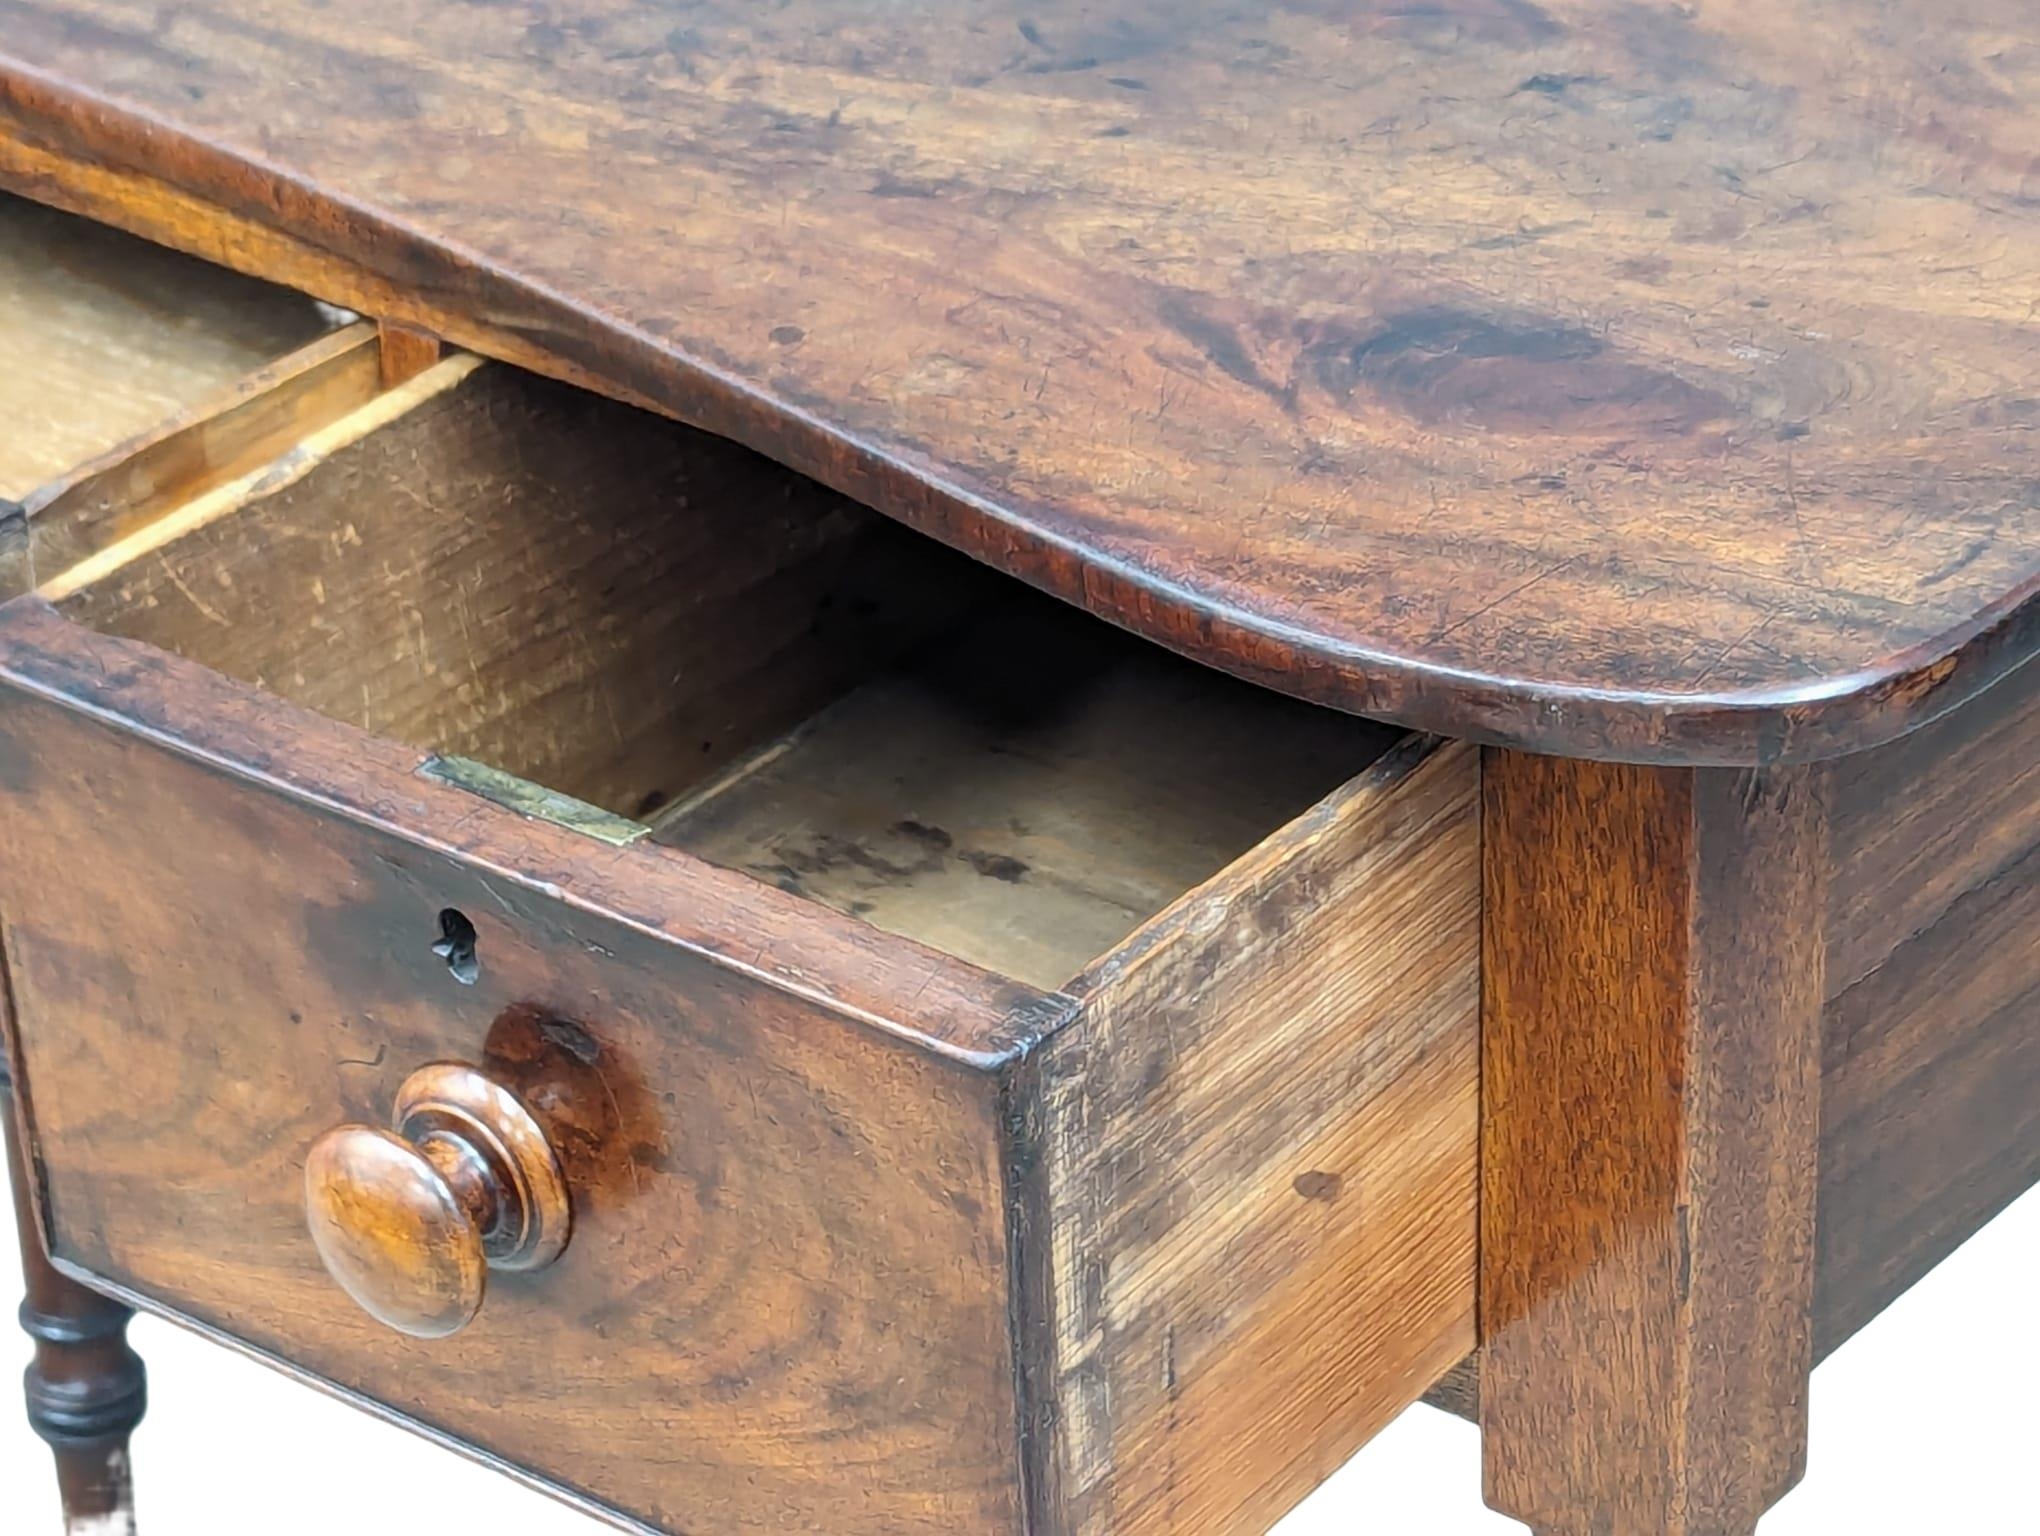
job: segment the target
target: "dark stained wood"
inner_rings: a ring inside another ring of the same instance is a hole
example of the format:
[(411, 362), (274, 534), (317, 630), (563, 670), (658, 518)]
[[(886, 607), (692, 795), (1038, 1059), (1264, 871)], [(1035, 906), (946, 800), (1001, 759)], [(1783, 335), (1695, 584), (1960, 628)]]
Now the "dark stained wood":
[(1831, 767), (1833, 814), (1828, 971), (1828, 993), (1837, 997), (1867, 977), (1901, 945), (1939, 926), (1953, 906), (2021, 860), (2040, 835), (2040, 667), (2028, 666), (1979, 698), (1973, 706), (1886, 748), (1837, 761)]
[(0, 9), (0, 182), (487, 351), (588, 380), (724, 433), (1166, 644), (1307, 697), (1452, 733), (1583, 755), (1704, 763), (1812, 758), (1881, 742), (1948, 710), (2034, 650), (2040, 594), (2040, 367), (2027, 340), (2040, 237), (2031, 197), (2040, 25), (2018, 0), (1846, 7), (1493, 0), (1276, 7), (1094, 5), (880, 10), (823, 0), (778, 7), (455, 9), (413, 0), (314, 9), (276, 0), (206, 0), (159, 28), (114, 0), (12, 0)]
[(413, 1338), (442, 1339), (471, 1324), (486, 1299), (490, 1272), (532, 1273), (557, 1261), (572, 1236), (572, 1201), (558, 1153), (531, 1109), (484, 1068), (439, 1061), (417, 1069), (399, 1088), (388, 1126), (349, 1124), (325, 1132), (305, 1154), (306, 1225), (329, 1273), (370, 1315)]
[[(1825, 1358), (2040, 1178), (2040, 864), (2040, 670), (2029, 666), (1945, 720), (1892, 745), (1829, 765), (1830, 826), (1819, 1205), (1816, 1223), (1815, 1354)], [(1426, 1396), (1434, 1405), (1470, 1419), (1478, 1415), (1479, 1365), (1470, 1357)]]
[[(0, 1137), (4, 1137), (26, 1292), (19, 1319), (37, 1347), (24, 1381), (29, 1424), (53, 1451), (66, 1530), (77, 1536), (134, 1536), (134, 1504), (129, 1442), (146, 1409), (146, 1377), (142, 1362), (125, 1340), (130, 1309), (79, 1284), (52, 1267), (35, 1214), (38, 1208), (17, 1112), (8, 1051), (0, 1048)], [(0, 1047), (12, 1035), (4, 960), (0, 960)]]
[(1737, 772), (1602, 765), (1491, 751), (1485, 763), (1482, 1168), (1482, 1358), (1479, 1396), (1489, 1503), (1546, 1536), (1744, 1536), (1803, 1473), (1812, 1321), (1827, 824), (1818, 767)]
[[(5, 904), (5, 936), (54, 1254), (585, 1498), (670, 1531), (992, 1532), (1017, 1529), (1018, 1498), (996, 1081), (990, 1068), (1054, 1017), (1048, 1000), (656, 845), (613, 849), (415, 776), (417, 757), (18, 600), (0, 621), (0, 889), (39, 895)], [(480, 1062), (541, 1115), (574, 1187), (575, 1242), (542, 1274), (496, 1277), (480, 1317), (453, 1340), (404, 1339), (358, 1309), (326, 1273), (304, 1224), (304, 1156), (334, 1124), (383, 1120), (412, 1070), (444, 1058)], [(442, 909), (464, 912), (477, 932), (475, 981), (464, 985), (434, 949)]]
[[(1162, 913), (1057, 995), (1015, 984), (651, 841), (613, 848), (417, 775), (418, 755), (19, 599), (0, 611), (0, 888), (43, 893), (1, 909), (43, 1184), (38, 1200), (60, 1263), (593, 1507), (673, 1531), (1076, 1532), (1263, 1529), (1472, 1343), (1477, 1142), (1477, 764), (1472, 748), (1411, 739)], [(305, 1150), (337, 1122), (377, 1122), (409, 1072), (429, 1060), (473, 1060), (536, 1114), (571, 1186), (573, 1242), (541, 1273), (495, 1275), (476, 1319), (450, 1339), (410, 1341), (369, 1319), (328, 1277), (304, 1225)]]
[(2040, 847), (1995, 880), (1969, 893), (1936, 928), (1901, 946), (1877, 972), (1835, 1000), (1828, 1010), (1817, 1344), (1822, 1356), (1832, 1351), (2040, 1179), (2040, 958)]
[(881, 662), (949, 620), (996, 577), (743, 449), (688, 428), (531, 376), (457, 356), (377, 398), (250, 476), (155, 522), (136, 539), (42, 587), (71, 614), (98, 628), (151, 642), (360, 728), (489, 764), (630, 817), (645, 818), (751, 747), (794, 725)]
[(1845, 1340), (2040, 1178), (2040, 683), (2040, 667), (2028, 666), (1956, 715), (1900, 743), (1833, 765), (1833, 874), (1830, 893), (1816, 1339), (1823, 1356)]
[(1043, 1536), (1223, 1536), (1264, 1531), (1408, 1404), (1472, 1342), (1475, 1312), (1478, 1076), (1478, 756), (1467, 745), (1412, 739), (1141, 930), (1073, 983), (1083, 1007), (1045, 1046), (1016, 1114), (1044, 1183), (1016, 1238), (1034, 1354), (1026, 1358)]

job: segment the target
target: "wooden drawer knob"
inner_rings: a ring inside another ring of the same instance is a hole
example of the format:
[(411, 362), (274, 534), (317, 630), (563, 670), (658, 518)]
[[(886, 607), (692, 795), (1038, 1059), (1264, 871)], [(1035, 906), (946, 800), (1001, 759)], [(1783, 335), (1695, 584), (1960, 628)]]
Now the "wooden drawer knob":
[(401, 1085), (393, 1114), (394, 1131), (349, 1124), (326, 1133), (312, 1146), (306, 1164), (307, 1223), (327, 1271), (364, 1310), (401, 1333), (420, 1338), (446, 1338), (471, 1322), (484, 1300), (488, 1270), (525, 1271), (541, 1268), (560, 1256), (570, 1235), (571, 1209), (563, 1172), (536, 1119), (511, 1093), (470, 1066), (444, 1062), (422, 1068)]

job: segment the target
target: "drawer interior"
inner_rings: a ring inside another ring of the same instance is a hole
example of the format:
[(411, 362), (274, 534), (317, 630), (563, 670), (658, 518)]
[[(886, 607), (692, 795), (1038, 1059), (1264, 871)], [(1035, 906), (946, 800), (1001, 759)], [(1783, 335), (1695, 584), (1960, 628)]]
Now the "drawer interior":
[(1394, 736), (1222, 678), (1032, 593), (1013, 593), (988, 614), (953, 626), (688, 792), (654, 822), (653, 837), (1038, 986), (1058, 986), (1152, 915), (1219, 871), (1328, 791)]
[(0, 499), (20, 502), (51, 480), (198, 404), (331, 328), (334, 314), (299, 294), (267, 285), (36, 204), (0, 195), (0, 424)]
[(41, 593), (77, 621), (177, 653), (339, 720), (442, 756), (441, 772), (470, 784), (540, 786), (513, 802), (542, 815), (572, 801), (607, 813), (622, 838), (649, 837), (1033, 985), (1056, 986), (1380, 755), (1400, 733), (1249, 687), (1123, 635), (729, 442), (521, 371), (458, 355), (312, 429), (234, 479), (170, 500), (82, 560), (38, 574)]

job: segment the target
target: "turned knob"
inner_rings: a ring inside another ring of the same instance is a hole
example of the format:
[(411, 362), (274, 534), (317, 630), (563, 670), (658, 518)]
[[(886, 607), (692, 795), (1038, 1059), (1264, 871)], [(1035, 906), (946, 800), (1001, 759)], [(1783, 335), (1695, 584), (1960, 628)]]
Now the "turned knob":
[(444, 1338), (472, 1322), (484, 1300), (488, 1270), (530, 1271), (553, 1262), (569, 1241), (571, 1212), (564, 1175), (539, 1123), (510, 1092), (468, 1065), (441, 1063), (423, 1067), (399, 1089), (390, 1129), (350, 1124), (325, 1133), (312, 1147), (305, 1166), (309, 1231), (328, 1272), (363, 1309), (392, 1328), (416, 1338)]

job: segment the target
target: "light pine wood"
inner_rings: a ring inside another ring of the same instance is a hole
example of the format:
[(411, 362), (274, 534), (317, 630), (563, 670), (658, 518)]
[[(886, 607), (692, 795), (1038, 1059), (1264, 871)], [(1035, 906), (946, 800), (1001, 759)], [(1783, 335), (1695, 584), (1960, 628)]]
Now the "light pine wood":
[[(1031, 984), (1055, 987), (1384, 749), (1397, 734), (1202, 670), (968, 566), (727, 444), (461, 356), (436, 366), (53, 577), (40, 591), (95, 627), (155, 642), (356, 725), (488, 762), (648, 821), (662, 840)], [(958, 626), (957, 609), (998, 585), (981, 618)], [(756, 515), (759, 495), (786, 508), (775, 535)], [(940, 630), (896, 671), (884, 667), (892, 651)], [(802, 720), (833, 686), (850, 694)], [(645, 600), (618, 608), (619, 581)], [(781, 719), (791, 731), (753, 744)]]
[(1488, 1502), (1545, 1536), (1745, 1536), (1804, 1472), (1808, 1376), (1812, 1365), (1821, 1016), (1828, 830), (1823, 769), (1738, 771), (1609, 766), (1490, 750), (1485, 764), (1481, 1259), (1483, 1351), (1479, 1392)]
[[(187, 499), (176, 500), (160, 514), (49, 577), (35, 589), (44, 601), (90, 608), (85, 596), (108, 582), (140, 580), (171, 552), (185, 549), (216, 525), (225, 525), (218, 537), (237, 537), (244, 543), (254, 536), (240, 516), (249, 507), (317, 472), (328, 458), (361, 443), (462, 382), (482, 364), (480, 358), (464, 357), (451, 360), (444, 368), (390, 392), (291, 443), (287, 451), (259, 461), (242, 474)], [(228, 645), (263, 647), (271, 636), (293, 634), (296, 628), (289, 614), (270, 611), (267, 622), (238, 626), (221, 622), (220, 614), (187, 588), (177, 588), (201, 620), (219, 629), (242, 629), (242, 634), (214, 638)], [(208, 571), (211, 586), (230, 589), (236, 577), (229, 561), (220, 560)], [(153, 612), (162, 602), (124, 585), (121, 592), (136, 592), (134, 607)], [(332, 530), (336, 543), (351, 545), (358, 541), (341, 525)], [(110, 612), (118, 609), (100, 593), (96, 600)]]
[(0, 498), (19, 501), (127, 440), (197, 406), (317, 336), (329, 324), (306, 298), (15, 197), (0, 196), (0, 423)]
[(24, 504), (31, 527), (27, 564), (18, 586), (61, 581), (83, 564), (144, 535), (159, 518), (316, 443), (320, 433), (370, 403), (380, 388), (377, 338), (374, 327), (359, 323), (321, 336), (201, 402), (37, 489)]
[(445, 360), (309, 437), (272, 463), (179, 508), (40, 589), (84, 622), (176, 651), (363, 729), (478, 760), (630, 817), (647, 818), (721, 765), (797, 722), (972, 601), (991, 574), (724, 440), (463, 354)]
[(1262, 1532), (1427, 1387), (1472, 1344), (1475, 1312), (1479, 973), (1477, 752), (1411, 739), (1145, 927), (1074, 983), (1081, 1010), (1045, 1049), (1021, 1109), (1044, 1184), (1020, 1219), (1031, 1353), (1023, 1363), (1036, 1434), (1042, 1531), (1080, 1536)]
[(1396, 740), (1399, 732), (1289, 701), (1171, 657), (1082, 615), (1023, 598), (932, 642), (900, 669), (883, 673), (680, 803), (653, 830), (658, 839), (1034, 985), (1056, 988), (1190, 888), (1212, 877)]

